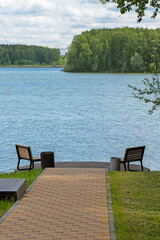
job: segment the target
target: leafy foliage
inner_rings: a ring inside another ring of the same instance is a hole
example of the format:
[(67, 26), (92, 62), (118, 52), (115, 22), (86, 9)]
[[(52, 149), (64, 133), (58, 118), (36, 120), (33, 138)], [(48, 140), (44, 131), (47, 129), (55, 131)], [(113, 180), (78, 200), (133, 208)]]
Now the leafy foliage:
[(144, 17), (146, 9), (150, 7), (151, 9), (152, 7), (153, 11), (152, 18), (155, 18), (159, 12), (160, 6), (160, 4), (158, 0), (125, 0), (100, 0), (103, 4), (109, 2), (113, 2), (117, 4), (117, 8), (121, 9), (120, 10), (121, 14), (126, 14), (124, 13), (129, 12), (133, 9), (135, 9), (135, 11), (137, 14), (138, 22), (142, 21), (143, 16)]
[(144, 67), (143, 64), (144, 66), (143, 60), (141, 55), (136, 52), (135, 52), (134, 56), (131, 57), (130, 63), (132, 68), (134, 72), (143, 72), (144, 71)]
[(151, 80), (147, 78), (146, 78), (143, 80), (142, 81), (144, 85), (144, 88), (142, 89), (140, 89), (135, 86), (129, 85), (129, 87), (133, 89), (134, 92), (133, 93), (134, 97), (144, 101), (146, 103), (152, 103), (152, 105), (153, 105), (151, 110), (149, 110), (149, 114), (152, 114), (154, 110), (156, 110), (157, 107), (160, 106), (160, 82), (159, 77), (157, 73), (156, 73), (152, 75), (152, 79)]
[(37, 64), (46, 65), (51, 65), (56, 63), (60, 58), (60, 50), (58, 49), (54, 49), (46, 47), (33, 46), (23, 45), (0, 45), (0, 65), (33, 65)]
[(152, 30), (146, 29), (132, 28), (124, 27), (126, 28), (106, 29), (93, 29), (89, 31), (86, 31), (81, 34), (74, 37), (69, 49), (67, 56), (67, 66), (65, 69), (66, 71), (81, 72), (102, 72), (106, 71), (111, 72), (152, 72), (153, 66), (160, 71), (160, 29)]

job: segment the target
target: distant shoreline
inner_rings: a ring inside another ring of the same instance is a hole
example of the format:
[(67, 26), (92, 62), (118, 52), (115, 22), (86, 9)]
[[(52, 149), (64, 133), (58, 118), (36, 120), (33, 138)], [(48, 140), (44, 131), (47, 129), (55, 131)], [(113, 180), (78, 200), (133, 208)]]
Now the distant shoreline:
[(62, 65), (4, 65), (6, 66), (0, 65), (0, 68), (64, 68), (64, 66)]
[(65, 70), (65, 66), (63, 65), (4, 65), (6, 66), (0, 65), (0, 68), (63, 68), (63, 71), (69, 73), (86, 73), (84, 74), (89, 73), (102, 74), (106, 73), (111, 74), (115, 73), (113, 74), (152, 74), (152, 72), (118, 72), (112, 71), (96, 72), (80, 72), (76, 71), (78, 72), (67, 71)]

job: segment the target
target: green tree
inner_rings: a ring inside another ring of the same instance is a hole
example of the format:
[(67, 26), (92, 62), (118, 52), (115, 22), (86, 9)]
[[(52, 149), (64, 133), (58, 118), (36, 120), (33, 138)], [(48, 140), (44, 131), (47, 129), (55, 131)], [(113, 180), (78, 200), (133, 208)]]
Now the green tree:
[(18, 64), (19, 64), (21, 58), (20, 53), (21, 52), (17, 49), (13, 51), (13, 55), (12, 56), (13, 60), (13, 64), (17, 65)]
[(106, 66), (106, 62), (105, 55), (104, 46), (103, 35), (101, 34), (98, 36), (91, 36), (90, 39), (89, 44), (91, 51), (91, 59), (92, 57), (91, 61), (92, 67), (90, 67), (92, 71), (96, 72), (105, 70)]
[(88, 43), (82, 43), (81, 47), (81, 51), (79, 57), (78, 63), (79, 67), (79, 70), (83, 72), (87, 72), (91, 71), (91, 58), (92, 52)]
[[(68, 49), (67, 60), (67, 66), (65, 70), (69, 71), (87, 71), (83, 69), (88, 69), (88, 71), (99, 72), (109, 71), (113, 72), (152, 72), (152, 66), (156, 66), (157, 69), (160, 69), (160, 29), (152, 30), (146, 29), (132, 28), (124, 27), (126, 28), (106, 29), (93, 29), (90, 31), (83, 32), (83, 33), (74, 37), (72, 43)], [(88, 63), (86, 63), (86, 67), (81, 65), (85, 62), (85, 54), (87, 54)], [(86, 48), (86, 53), (85, 50), (84, 45)], [(136, 59), (139, 61), (136, 63)]]
[(144, 63), (141, 55), (136, 52), (135, 52), (134, 56), (132, 56), (130, 61), (131, 65), (132, 68), (134, 72), (143, 72), (144, 70)]
[(67, 70), (65, 71), (72, 71), (70, 72), (74, 71), (78, 71), (78, 56), (77, 49), (74, 43), (69, 47), (69, 54), (67, 54), (67, 65), (65, 69)]
[(43, 47), (36, 46), (20, 45), (2, 45), (4, 44), (0, 45), (0, 64), (3, 65), (13, 65), (11, 64), (19, 65), (23, 65), (46, 64), (52, 64), (60, 60), (60, 51), (59, 49), (55, 49)]
[(3, 58), (3, 64), (6, 65), (10, 65), (11, 63), (10, 59), (8, 54), (6, 54)]
[(137, 14), (138, 22), (140, 22), (144, 16), (145, 14), (146, 9), (149, 8), (153, 9), (152, 19), (153, 18), (155, 18), (159, 12), (160, 6), (159, 0), (126, 0), (100, 0), (103, 4), (109, 2), (113, 2), (117, 4), (117, 8), (120, 9), (121, 14), (123, 14), (127, 12), (130, 12), (134, 8)]

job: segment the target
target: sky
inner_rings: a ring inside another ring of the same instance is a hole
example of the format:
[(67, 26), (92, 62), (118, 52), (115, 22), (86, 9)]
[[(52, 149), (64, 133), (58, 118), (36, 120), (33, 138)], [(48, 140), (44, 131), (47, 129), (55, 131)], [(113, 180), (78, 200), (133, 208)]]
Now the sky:
[(0, 0), (0, 44), (22, 44), (53, 47), (67, 48), (71, 43), (75, 35), (81, 34), (81, 32), (95, 28), (97, 29), (102, 28), (113, 28), (129, 26), (130, 27), (156, 28), (160, 27), (160, 14), (155, 19), (151, 19), (150, 17), (152, 13), (148, 10), (145, 17), (141, 23), (137, 23), (136, 13), (132, 12), (123, 15), (122, 16), (114, 3), (108, 3), (104, 5), (98, 0)]

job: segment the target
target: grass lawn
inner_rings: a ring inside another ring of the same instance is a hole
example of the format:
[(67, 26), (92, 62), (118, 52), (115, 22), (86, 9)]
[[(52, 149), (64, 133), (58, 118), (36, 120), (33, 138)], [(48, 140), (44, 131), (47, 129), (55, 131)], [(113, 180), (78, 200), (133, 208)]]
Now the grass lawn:
[(160, 240), (160, 172), (109, 172), (110, 187), (114, 217), (117, 240)]
[[(26, 171), (16, 172), (15, 172), (7, 174), (8, 173), (0, 174), (0, 178), (25, 178), (27, 182), (27, 189), (35, 179), (39, 176), (42, 171), (42, 170), (37, 169), (39, 170)], [(10, 208), (14, 203), (14, 200), (12, 199), (4, 199), (0, 200), (0, 217), (2, 217)]]

